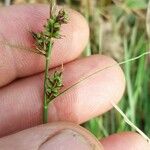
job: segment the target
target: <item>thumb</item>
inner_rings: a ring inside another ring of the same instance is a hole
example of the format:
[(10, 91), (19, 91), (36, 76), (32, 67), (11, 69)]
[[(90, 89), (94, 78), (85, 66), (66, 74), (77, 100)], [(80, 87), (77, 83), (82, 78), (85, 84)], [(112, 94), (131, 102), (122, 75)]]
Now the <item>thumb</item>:
[(42, 125), (22, 131), (12, 135), (4, 137), (0, 139), (0, 147), (4, 150), (54, 150), (81, 150), (103, 150), (102, 146), (101, 145), (97, 139), (85, 129), (77, 125), (71, 123), (57, 122), (58, 123), (54, 123)]

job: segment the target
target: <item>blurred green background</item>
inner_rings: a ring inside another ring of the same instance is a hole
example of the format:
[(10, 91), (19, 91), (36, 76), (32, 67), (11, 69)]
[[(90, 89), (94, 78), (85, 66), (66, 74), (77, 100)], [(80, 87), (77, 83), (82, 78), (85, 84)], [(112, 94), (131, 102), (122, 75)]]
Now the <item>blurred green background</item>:
[[(123, 61), (136, 56), (147, 51), (149, 47), (150, 25), (150, 13), (148, 7), (148, 0), (57, 0), (58, 4), (63, 4), (75, 9), (83, 14), (89, 23), (90, 29), (90, 38), (87, 46), (84, 51), (83, 55), (88, 56), (94, 54), (103, 54), (108, 55), (112, 57), (119, 62)], [(145, 133), (150, 137), (150, 71), (149, 67), (148, 56), (145, 56), (133, 62), (127, 63), (121, 66), (123, 68), (126, 78), (126, 91), (119, 105), (119, 106), (131, 121)], [(114, 109), (101, 116), (99, 116), (83, 124), (87, 128), (99, 138), (105, 137), (116, 132), (129, 131), (134, 130), (129, 126), (127, 125), (119, 113)], [(0, 5), (6, 5), (24, 3), (47, 3), (47, 0), (3, 0), (5, 1), (0, 1)]]

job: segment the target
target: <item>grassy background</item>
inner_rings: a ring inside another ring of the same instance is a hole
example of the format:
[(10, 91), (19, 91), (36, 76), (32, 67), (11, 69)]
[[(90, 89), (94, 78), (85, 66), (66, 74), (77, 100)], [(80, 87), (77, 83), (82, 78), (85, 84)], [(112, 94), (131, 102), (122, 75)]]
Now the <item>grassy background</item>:
[[(84, 56), (88, 56), (94, 54), (104, 54), (108, 55), (112, 57), (119, 62), (136, 56), (142, 53), (147, 51), (149, 46), (147, 33), (146, 30), (146, 17), (148, 2), (148, 0), (58, 0), (58, 4), (65, 4), (81, 12), (85, 17), (89, 23), (91, 33), (89, 42), (83, 53)], [(122, 67), (124, 70), (127, 82), (126, 91), (119, 106), (132, 122), (137, 126), (145, 133), (150, 137), (150, 71), (147, 56), (140, 58), (136, 61), (124, 64)], [(87, 128), (99, 138), (105, 137), (113, 133), (124, 131), (133, 130), (131, 127), (127, 125), (121, 116), (116, 110), (112, 109), (112, 110), (101, 116), (99, 116), (83, 124)], [(47, 3), (47, 0), (14, 0), (10, 3)], [(1, 1), (1, 5), (9, 4), (11, 0), (4, 0), (6, 1)], [(149, 24), (147, 21), (147, 27)]]

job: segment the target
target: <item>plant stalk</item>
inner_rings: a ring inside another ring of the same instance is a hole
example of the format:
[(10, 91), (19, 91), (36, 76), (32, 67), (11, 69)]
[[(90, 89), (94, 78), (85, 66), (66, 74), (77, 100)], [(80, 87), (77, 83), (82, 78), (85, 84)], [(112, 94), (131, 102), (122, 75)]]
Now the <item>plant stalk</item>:
[(45, 71), (44, 82), (44, 102), (43, 117), (43, 122), (44, 124), (48, 122), (48, 107), (47, 92), (47, 82), (48, 76), (49, 64), (52, 48), (52, 41), (50, 41), (48, 51), (46, 57)]

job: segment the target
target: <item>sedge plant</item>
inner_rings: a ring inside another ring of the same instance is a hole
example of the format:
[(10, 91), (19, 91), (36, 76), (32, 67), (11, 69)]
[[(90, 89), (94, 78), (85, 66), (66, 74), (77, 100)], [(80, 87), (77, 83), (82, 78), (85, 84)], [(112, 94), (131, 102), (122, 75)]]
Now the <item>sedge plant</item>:
[[(45, 57), (45, 66), (44, 87), (44, 92), (43, 113), (43, 123), (47, 123), (48, 121), (48, 107), (49, 103), (57, 97), (67, 92), (71, 89), (77, 86), (81, 83), (86, 82), (86, 80), (95, 75), (105, 70), (116, 66), (125, 64), (128, 65), (130, 61), (131, 62), (142, 58), (145, 56), (150, 54), (150, 52), (146, 51), (141, 54), (130, 59), (127, 56), (124, 61), (115, 64), (111, 66), (108, 66), (102, 69), (99, 69), (89, 75), (82, 78), (78, 81), (68, 88), (61, 92), (60, 91), (61, 87), (63, 86), (62, 77), (62, 71), (56, 71), (50, 76), (48, 72), (53, 44), (54, 44), (54, 39), (58, 39), (61, 38), (60, 32), (60, 28), (62, 24), (66, 24), (68, 20), (68, 17), (65, 11), (62, 9), (56, 14), (54, 7), (55, 5), (55, 1), (51, 1), (50, 4), (50, 18), (49, 18), (44, 26), (44, 30), (41, 32), (37, 33), (31, 32), (32, 35), (35, 40), (36, 53), (37, 52), (41, 54)], [(149, 142), (150, 142), (150, 141), (149, 137), (144, 134), (140, 129), (135, 126), (134, 119), (136, 117), (131, 117), (130, 120), (127, 117), (119, 107), (112, 101), (109, 102), (114, 106), (114, 107), (121, 115), (124, 119), (127, 124), (128, 124), (135, 130), (139, 133)], [(12, 47), (17, 48), (25, 49), (26, 50), (27, 49), (22, 47), (16, 46), (8, 43), (4, 43)], [(101, 129), (102, 128), (104, 133), (106, 136), (108, 135), (107, 130), (101, 125)], [(125, 48), (127, 43), (125, 40), (124, 42)], [(30, 50), (35, 51), (35, 50), (30, 49)], [(3, 44), (1, 41), (0, 43)]]
[(59, 95), (60, 90), (63, 85), (62, 80), (62, 71), (55, 71), (53, 75), (50, 76), (48, 72), (49, 68), (50, 61), (52, 50), (53, 45), (54, 43), (54, 39), (58, 39), (61, 38), (60, 32), (60, 28), (62, 24), (66, 24), (68, 20), (68, 16), (65, 10), (62, 9), (60, 9), (56, 16), (55, 7), (55, 1), (50, 1), (50, 18), (49, 18), (44, 26), (44, 30), (38, 33), (36, 33), (32, 32), (32, 35), (35, 40), (35, 46), (37, 51), (41, 54), (45, 56), (45, 66), (44, 85), (44, 94), (43, 113), (43, 123), (47, 123), (48, 121), (48, 106), (51, 101)]

